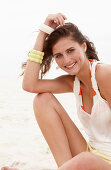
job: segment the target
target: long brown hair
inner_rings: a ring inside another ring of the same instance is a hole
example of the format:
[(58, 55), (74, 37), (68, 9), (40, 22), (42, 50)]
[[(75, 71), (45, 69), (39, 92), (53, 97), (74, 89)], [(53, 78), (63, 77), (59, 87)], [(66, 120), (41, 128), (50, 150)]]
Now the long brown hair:
[[(40, 66), (41, 74), (41, 80), (42, 78), (46, 73), (47, 72), (48, 72), (51, 66), (51, 62), (52, 63), (54, 58), (52, 53), (52, 49), (55, 44), (60, 40), (60, 38), (66, 37), (70, 37), (69, 36), (75, 41), (79, 43), (80, 45), (85, 42), (87, 46), (86, 55), (88, 59), (95, 59), (99, 61), (99, 58), (98, 58), (96, 50), (93, 43), (89, 41), (88, 37), (84, 36), (78, 28), (77, 26), (71, 23), (65, 23), (65, 25), (57, 27), (51, 34), (47, 36), (44, 42), (43, 50), (45, 54), (42, 62)], [(27, 63), (24, 63), (24, 67), (26, 64)]]

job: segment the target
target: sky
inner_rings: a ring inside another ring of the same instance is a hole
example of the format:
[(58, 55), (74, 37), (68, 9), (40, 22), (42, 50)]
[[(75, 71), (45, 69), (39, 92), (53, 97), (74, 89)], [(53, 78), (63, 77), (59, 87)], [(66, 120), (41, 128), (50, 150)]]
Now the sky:
[[(110, 52), (111, 46), (111, 22), (110, 20), (111, 12), (110, 8), (111, 4), (111, 0), (92, 0), (94, 1), (88, 0), (48, 0), (8, 0), (0, 1), (0, 22), (1, 20), (0, 27), (0, 76), (18, 76), (22, 72), (21, 67), (22, 62), (26, 61), (28, 56), (27, 55), (28, 51), (33, 48), (38, 32), (33, 32), (38, 30), (39, 25), (43, 23), (48, 14), (52, 14), (60, 12), (66, 15), (67, 19), (66, 23), (67, 22), (72, 22), (77, 25), (84, 35), (87, 35), (91, 41), (95, 44), (98, 55), (101, 60), (105, 63), (111, 64), (111, 56)], [(51, 68), (54, 72), (50, 74), (58, 75), (64, 73), (60, 69), (56, 70), (55, 64)]]

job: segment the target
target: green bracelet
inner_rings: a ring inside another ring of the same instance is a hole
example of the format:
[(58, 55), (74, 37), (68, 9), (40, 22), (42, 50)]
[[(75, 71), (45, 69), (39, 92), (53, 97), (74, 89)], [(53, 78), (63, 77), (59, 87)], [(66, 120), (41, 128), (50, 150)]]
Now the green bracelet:
[(42, 60), (43, 58), (44, 57), (33, 53), (29, 53), (28, 56), (33, 58), (40, 59)]
[(28, 56), (28, 60), (31, 61), (36, 62), (41, 64), (42, 62), (42, 60), (40, 59), (29, 57)]
[(33, 49), (29, 51), (29, 52), (43, 57), (44, 56), (44, 52), (38, 51)]

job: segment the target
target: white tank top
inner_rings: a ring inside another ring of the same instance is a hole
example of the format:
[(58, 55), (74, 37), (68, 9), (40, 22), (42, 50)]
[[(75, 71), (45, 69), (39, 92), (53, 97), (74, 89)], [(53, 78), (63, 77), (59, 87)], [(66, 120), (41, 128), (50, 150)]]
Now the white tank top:
[(83, 107), (81, 92), (80, 87), (80, 82), (79, 80), (75, 75), (74, 86), (73, 90), (76, 98), (77, 112), (79, 118), (81, 123), (82, 123), (84, 129), (89, 138), (89, 142), (88, 142), (91, 146), (105, 154), (110, 155), (111, 157), (111, 110), (109, 105), (107, 101), (102, 98), (98, 89), (98, 86), (95, 77), (96, 64), (101, 62), (94, 59), (93, 60), (92, 67), (90, 62), (89, 60), (91, 72), (91, 79), (93, 90), (93, 106), (90, 114), (85, 111)]

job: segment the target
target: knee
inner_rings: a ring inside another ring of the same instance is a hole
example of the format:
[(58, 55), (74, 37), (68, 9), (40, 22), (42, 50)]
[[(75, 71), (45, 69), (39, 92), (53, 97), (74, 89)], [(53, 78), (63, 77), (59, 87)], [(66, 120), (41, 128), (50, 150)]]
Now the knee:
[(46, 106), (50, 104), (53, 99), (53, 94), (51, 93), (41, 93), (37, 94), (34, 98), (33, 102), (33, 106), (34, 110), (38, 110), (46, 108)]
[(66, 166), (63, 166), (65, 170), (69, 170), (70, 168), (70, 170), (74, 169), (81, 170), (88, 170), (96, 168), (95, 167), (95, 163), (92, 162), (95, 162), (95, 158), (96, 159), (94, 155), (92, 153), (84, 152), (83, 152), (79, 154), (66, 163)]
[(88, 170), (96, 168), (95, 167), (95, 162), (94, 164), (96, 157), (91, 153), (87, 152), (83, 152), (78, 155), (77, 156), (76, 163), (75, 161), (76, 168), (79, 170), (83, 170), (81, 169), (85, 170)]

